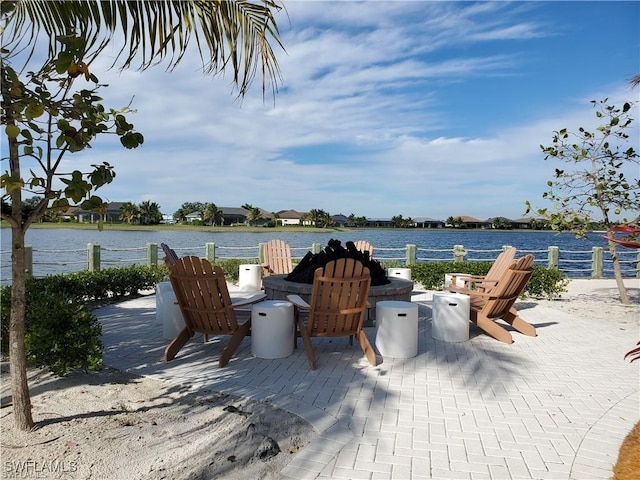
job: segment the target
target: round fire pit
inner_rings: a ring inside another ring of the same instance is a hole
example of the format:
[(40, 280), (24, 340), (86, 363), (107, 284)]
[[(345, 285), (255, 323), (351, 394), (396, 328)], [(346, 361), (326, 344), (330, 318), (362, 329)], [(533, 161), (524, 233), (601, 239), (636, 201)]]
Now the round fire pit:
[[(399, 301), (410, 301), (413, 288), (413, 282), (408, 280), (397, 278), (389, 278), (390, 283), (384, 285), (374, 286), (370, 287), (368, 299), (372, 307), (369, 311), (368, 319), (365, 320), (365, 326), (374, 326), (377, 302), (394, 300)], [(293, 294), (298, 295), (309, 303), (313, 286), (312, 284), (293, 282), (285, 279), (286, 275), (270, 275), (262, 279), (262, 284), (268, 299), (275, 300), (286, 300), (287, 296)]]

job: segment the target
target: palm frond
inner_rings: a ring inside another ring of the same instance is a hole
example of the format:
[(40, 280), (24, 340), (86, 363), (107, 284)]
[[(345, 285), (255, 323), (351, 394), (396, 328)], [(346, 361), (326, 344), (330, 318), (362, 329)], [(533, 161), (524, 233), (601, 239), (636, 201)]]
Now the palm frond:
[(233, 69), (233, 78), (240, 96), (244, 95), (260, 68), (263, 95), (269, 80), (274, 94), (281, 79), (279, 67), (273, 47), (283, 48), (274, 14), (283, 8), (279, 0), (156, 0), (73, 0), (3, 0), (2, 5), (2, 47), (13, 53), (27, 47), (33, 49), (43, 35), (47, 37), (50, 58), (54, 58), (63, 47), (56, 38), (66, 35), (81, 35), (86, 41), (87, 46), (82, 61), (90, 64), (112, 41), (123, 44), (111, 66), (123, 69), (133, 67), (143, 70), (160, 63), (166, 63), (169, 70), (174, 69), (183, 58), (190, 44), (195, 42), (206, 74), (217, 74), (228, 66)]

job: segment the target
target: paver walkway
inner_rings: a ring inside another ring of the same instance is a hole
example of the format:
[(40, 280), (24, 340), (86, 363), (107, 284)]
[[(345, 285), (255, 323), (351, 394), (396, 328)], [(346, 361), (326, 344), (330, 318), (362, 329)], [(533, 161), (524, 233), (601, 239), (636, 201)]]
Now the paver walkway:
[[(536, 339), (515, 333), (513, 345), (501, 344), (472, 326), (469, 342), (445, 343), (431, 338), (431, 296), (422, 292), (411, 299), (419, 304), (419, 332), (418, 355), (410, 359), (385, 359), (376, 367), (370, 367), (357, 344), (349, 347), (347, 339), (313, 339), (318, 359), (318, 370), (310, 371), (303, 347), (289, 357), (275, 360), (252, 358), (250, 338), (245, 339), (226, 369), (217, 368), (218, 343), (215, 338), (205, 345), (193, 339), (172, 362), (164, 363), (161, 357), (168, 342), (162, 338), (162, 327), (155, 319), (155, 295), (105, 307), (97, 312), (103, 326), (106, 365), (131, 372), (181, 384), (201, 385), (217, 391), (271, 402), (304, 418), (321, 433), (282, 472), (284, 478), (299, 479), (326, 478), (365, 479), (551, 479), (589, 480), (609, 478), (622, 440), (640, 418), (639, 363), (624, 362), (623, 355), (639, 339), (638, 323), (631, 325), (617, 323), (604, 317), (598, 321), (584, 319), (531, 302), (518, 304), (522, 316), (539, 330)], [(373, 344), (376, 331), (371, 328), (366, 331)]]

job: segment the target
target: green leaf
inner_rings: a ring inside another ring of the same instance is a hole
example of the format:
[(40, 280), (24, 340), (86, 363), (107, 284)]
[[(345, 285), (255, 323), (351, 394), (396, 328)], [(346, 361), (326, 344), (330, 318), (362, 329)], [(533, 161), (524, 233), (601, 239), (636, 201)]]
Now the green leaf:
[(36, 103), (32, 103), (27, 106), (27, 107), (25, 111), (25, 114), (28, 120), (31, 120), (39, 117), (43, 115), (45, 111), (44, 107), (42, 104)]
[(66, 73), (69, 66), (73, 61), (74, 59), (73, 55), (69, 52), (61, 52), (58, 57), (55, 63), (55, 69), (58, 74), (62, 74)]
[(18, 126), (14, 125), (7, 125), (6, 129), (5, 127), (5, 132), (8, 138), (11, 139), (15, 139), (20, 133), (20, 129)]
[(50, 208), (53, 209), (65, 211), (68, 210), (70, 204), (67, 198), (60, 198), (54, 200)]

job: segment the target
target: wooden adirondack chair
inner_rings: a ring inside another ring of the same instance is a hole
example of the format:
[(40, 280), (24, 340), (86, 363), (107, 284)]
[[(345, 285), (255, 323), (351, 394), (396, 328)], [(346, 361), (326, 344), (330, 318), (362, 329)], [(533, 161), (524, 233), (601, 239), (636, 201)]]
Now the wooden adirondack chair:
[(289, 274), (293, 270), (290, 246), (281, 240), (277, 239), (272, 239), (265, 244), (263, 250), (263, 273), (265, 277), (273, 274)]
[(369, 253), (369, 259), (373, 259), (373, 247), (368, 241), (362, 240), (361, 240), (354, 242), (355, 248), (361, 252), (368, 251)]
[(173, 265), (177, 262), (178, 258), (178, 257), (175, 251), (166, 244), (165, 243), (161, 243), (161, 247), (165, 255), (164, 259), (166, 266)]
[(469, 318), (487, 333), (500, 341), (511, 344), (513, 340), (511, 333), (497, 323), (496, 320), (501, 319), (523, 334), (530, 336), (536, 336), (536, 331), (534, 327), (519, 317), (513, 305), (523, 291), (533, 272), (533, 255), (526, 255), (515, 262), (508, 268), (495, 286), (487, 292), (469, 291), (471, 309)]
[[(166, 348), (164, 358), (166, 362), (172, 360), (181, 349), (195, 333), (202, 333), (207, 341), (208, 335), (232, 337), (222, 349), (219, 356), (219, 367), (225, 367), (245, 336), (250, 333), (251, 321), (251, 310), (240, 311), (235, 309), (241, 306), (252, 304), (265, 298), (263, 293), (235, 301), (231, 300), (223, 270), (218, 266), (213, 266), (206, 260), (193, 256), (186, 256), (178, 259), (174, 264), (168, 264), (170, 273), (169, 277), (185, 322), (185, 327)], [(244, 319), (243, 323), (238, 322), (240, 317)]]
[[(489, 270), (486, 275), (482, 276), (474, 275), (462, 275), (459, 277), (452, 273), (452, 280), (447, 290), (453, 293), (461, 293), (465, 294), (472, 290), (476, 290), (479, 292), (486, 292), (495, 287), (499, 280), (515, 259), (516, 251), (516, 247), (509, 247), (500, 253)], [(463, 283), (459, 287), (458, 283)]]
[(359, 261), (349, 258), (341, 258), (330, 262), (323, 268), (318, 268), (315, 272), (310, 305), (297, 295), (289, 295), (288, 300), (295, 305), (297, 331), (303, 340), (311, 369), (315, 369), (317, 364), (311, 337), (338, 337), (343, 336), (356, 337), (369, 363), (374, 366), (378, 363), (376, 355), (362, 327), (368, 305), (368, 296), (371, 280), (369, 270)]

